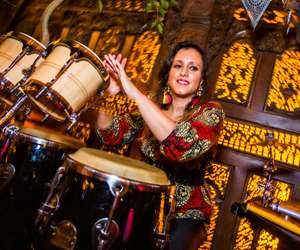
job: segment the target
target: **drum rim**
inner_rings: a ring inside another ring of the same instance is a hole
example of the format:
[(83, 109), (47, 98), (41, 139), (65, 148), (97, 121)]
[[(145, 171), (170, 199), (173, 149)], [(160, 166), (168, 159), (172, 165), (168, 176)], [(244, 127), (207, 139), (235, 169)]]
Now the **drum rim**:
[[(13, 136), (13, 140), (15, 143), (22, 142), (29, 142), (37, 144), (43, 147), (50, 148), (55, 148), (59, 150), (75, 150), (85, 145), (82, 141), (82, 146), (78, 147), (73, 144), (65, 144), (51, 140), (43, 138), (37, 137), (39, 136), (29, 134), (23, 131), (22, 132), (22, 127), (17, 133), (17, 134)], [(76, 139), (79, 143), (81, 141), (77, 139)], [(31, 129), (36, 129), (34, 128), (28, 128)]]
[[(123, 184), (131, 188), (135, 189), (139, 191), (154, 192), (163, 192), (169, 190), (172, 185), (171, 186), (171, 182), (169, 185), (164, 185), (154, 184), (138, 181), (116, 175), (111, 174), (104, 171), (98, 170), (92, 167), (73, 159), (68, 155), (65, 158), (64, 164), (68, 167), (67, 168), (71, 169), (82, 175), (89, 177), (93, 177), (101, 181), (103, 181), (107, 183), (109, 179), (113, 177), (113, 181), (118, 181)], [(84, 170), (86, 171), (81, 171)]]
[[(45, 95), (42, 96), (38, 99), (36, 99), (29, 91), (25, 91), (28, 95), (33, 104), (37, 106), (42, 112), (48, 114), (54, 119), (59, 122), (64, 122), (68, 117), (68, 115), (66, 113), (65, 116), (61, 115), (54, 111), (51, 111), (57, 115), (57, 117), (48, 112), (49, 109), (47, 107), (43, 102), (39, 100), (40, 99), (43, 97), (45, 97)], [(56, 99), (63, 104), (63, 109), (66, 109), (71, 115), (74, 111), (72, 108), (63, 96), (61, 96), (58, 92), (54, 90), (50, 88), (47, 89), (47, 93), (50, 93), (51, 95), (51, 102), (56, 105), (57, 101), (53, 99)], [(27, 85), (29, 86), (33, 83), (38, 85), (41, 87), (47, 86), (44, 83), (38, 80), (34, 79), (30, 79)], [(37, 104), (38, 103), (42, 104), (41, 105), (41, 106)]]
[[(23, 43), (24, 42), (26, 42), (27, 45), (27, 40), (31, 40), (35, 42), (36, 44), (40, 46), (39, 50), (37, 48), (37, 46), (34, 46), (35, 49), (39, 51), (42, 52), (43, 51), (46, 49), (46, 46), (42, 43), (33, 37), (23, 32), (11, 31), (6, 34), (7, 36), (5, 37), (10, 38), (8, 37), (13, 38), (19, 40)], [(3, 42), (5, 39), (4, 37), (4, 39)]]

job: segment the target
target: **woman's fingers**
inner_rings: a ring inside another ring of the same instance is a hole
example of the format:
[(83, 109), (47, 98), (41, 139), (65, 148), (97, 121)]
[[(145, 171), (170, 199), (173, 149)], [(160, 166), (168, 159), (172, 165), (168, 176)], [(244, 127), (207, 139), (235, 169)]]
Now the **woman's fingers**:
[(121, 64), (124, 69), (125, 67), (127, 62), (127, 58), (125, 56), (123, 59), (122, 57)]
[(107, 63), (108, 68), (110, 68), (112, 72), (117, 73), (118, 73), (116, 69), (115, 62), (115, 60), (113, 56), (111, 55), (106, 55), (104, 56), (105, 60), (106, 65)]

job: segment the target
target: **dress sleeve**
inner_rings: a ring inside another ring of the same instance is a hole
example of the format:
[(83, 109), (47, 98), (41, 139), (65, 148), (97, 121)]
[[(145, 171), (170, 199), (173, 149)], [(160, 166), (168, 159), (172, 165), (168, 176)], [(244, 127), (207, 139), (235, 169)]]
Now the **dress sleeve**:
[(142, 127), (142, 119), (139, 113), (135, 112), (136, 113), (127, 114), (120, 116), (115, 116), (112, 121), (110, 127), (104, 130), (101, 130), (97, 129), (96, 132), (98, 138), (100, 142), (100, 143), (108, 145), (118, 145), (127, 144), (131, 142)]
[(219, 134), (222, 128), (223, 121), (225, 116), (220, 104), (213, 102), (209, 102), (200, 106), (194, 111), (190, 117), (182, 121), (177, 123), (175, 129), (171, 132), (169, 136), (161, 142), (160, 148), (160, 152), (169, 160), (182, 162), (183, 161), (189, 161), (197, 158), (208, 151), (211, 147), (217, 143)]

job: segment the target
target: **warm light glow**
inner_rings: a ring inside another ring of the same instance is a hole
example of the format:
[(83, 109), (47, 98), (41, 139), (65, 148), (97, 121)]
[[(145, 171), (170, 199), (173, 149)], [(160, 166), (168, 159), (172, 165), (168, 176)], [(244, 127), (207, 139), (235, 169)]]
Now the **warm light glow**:
[[(272, 131), (265, 128), (257, 126), (253, 124), (249, 123), (242, 123), (234, 120), (226, 119), (224, 122), (224, 127), (221, 133), (218, 143), (223, 146), (239, 151), (258, 156), (266, 158), (270, 158), (269, 151), (269, 147), (265, 143), (266, 139), (265, 138), (266, 134)], [(283, 132), (275, 130), (272, 130), (274, 134), (274, 139), (279, 142), (274, 145), (272, 153), (274, 156), (275, 160), (281, 162), (300, 167), (300, 135)]]
[(127, 72), (132, 81), (138, 86), (142, 86), (149, 85), (149, 79), (160, 48), (161, 44), (159, 36), (156, 32), (150, 31), (146, 31), (138, 38), (133, 48), (130, 53), (127, 64), (126, 69)]
[(214, 95), (216, 99), (227, 101), (239, 104), (246, 104), (248, 101), (251, 83), (253, 77), (256, 61), (253, 50), (250, 45), (245, 42), (240, 41), (233, 44), (227, 52), (223, 55), (221, 67), (218, 78), (216, 84)]
[(273, 75), (267, 100), (267, 110), (293, 114), (300, 114), (300, 52), (296, 51), (288, 50), (283, 53), (276, 61), (273, 73)]
[[(225, 193), (229, 178), (230, 172), (230, 167), (228, 166), (215, 163), (212, 163), (211, 167), (207, 172), (206, 170), (205, 179), (213, 182), (218, 188), (221, 194), (222, 195), (226, 194)], [(199, 250), (207, 250), (211, 249), (212, 245), (213, 238), (216, 227), (219, 214), (220, 210), (220, 204), (216, 203), (217, 193), (216, 191), (212, 186), (208, 185), (210, 194), (211, 195), (212, 205), (212, 213), (210, 217), (210, 223), (207, 228), (207, 235), (206, 239), (200, 247)]]

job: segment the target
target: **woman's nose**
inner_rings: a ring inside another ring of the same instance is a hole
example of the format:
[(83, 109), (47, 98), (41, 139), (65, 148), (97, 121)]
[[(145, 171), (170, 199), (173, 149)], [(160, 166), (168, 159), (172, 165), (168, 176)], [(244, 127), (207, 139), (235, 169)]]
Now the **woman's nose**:
[(185, 76), (189, 75), (188, 74), (188, 68), (186, 67), (182, 67), (180, 73), (180, 75)]

